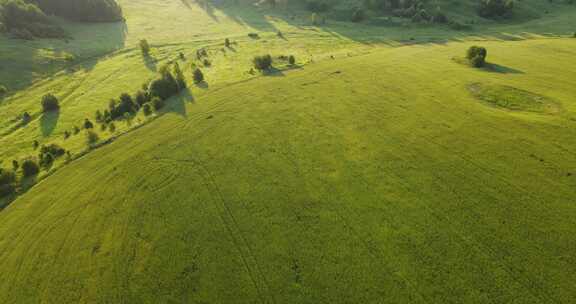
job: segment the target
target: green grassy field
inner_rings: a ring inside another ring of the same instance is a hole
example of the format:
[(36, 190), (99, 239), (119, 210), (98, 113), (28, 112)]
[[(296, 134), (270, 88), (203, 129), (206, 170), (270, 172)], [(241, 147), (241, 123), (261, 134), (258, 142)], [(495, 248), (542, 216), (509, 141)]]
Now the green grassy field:
[[(171, 99), (167, 107), (151, 122), (140, 115), (130, 124), (118, 123), (117, 135), (138, 125), (143, 126), (60, 168), (0, 212), (0, 303), (571, 303), (576, 296), (575, 224), (576, 164), (576, 69), (576, 39), (565, 38), (575, 9), (555, 10), (553, 18), (517, 24), (498, 24), (464, 34), (436, 27), (386, 28), (335, 22), (321, 29), (244, 8), (205, 11), (193, 4), (187, 6), (178, 1), (122, 1), (128, 22), (119, 43), (104, 44), (117, 25), (70, 26), (95, 47), (79, 39), (57, 46), (47, 57), (62, 51), (76, 54), (79, 62), (37, 66), (41, 74), (17, 76), (13, 84), (24, 87), (0, 103), (0, 159), (9, 160), (33, 154), (31, 141), (56, 142), (77, 153), (86, 149), (82, 135), (63, 141), (62, 134), (125, 91), (132, 92), (156, 74), (156, 69), (182, 52), (190, 59), (198, 47), (209, 47), (214, 67), (206, 70), (208, 85)], [(247, 74), (253, 53), (296, 54), (300, 68), (283, 69), (268, 77)], [(490, 69), (474, 69), (455, 61), (474, 43), (488, 48)], [(39, 98), (48, 90), (62, 97), (62, 109), (56, 118), (39, 114)], [(144, 61), (135, 45), (143, 37), (153, 44), (154, 65)], [(34, 122), (23, 128), (15, 128), (13, 118), (24, 111), (33, 113)], [(225, 37), (238, 41), (234, 51), (220, 51)], [(16, 52), (29, 42), (9, 42)], [(261, 32), (259, 41), (245, 37), (248, 32)], [(44, 55), (28, 61), (15, 61), (22, 69)], [(49, 42), (33, 41), (35, 53)], [(149, 17), (155, 14), (175, 17), (158, 20)], [(275, 37), (277, 29), (285, 33), (286, 40)], [(192, 59), (185, 61), (188, 76)], [(102, 138), (116, 135), (102, 131)]]

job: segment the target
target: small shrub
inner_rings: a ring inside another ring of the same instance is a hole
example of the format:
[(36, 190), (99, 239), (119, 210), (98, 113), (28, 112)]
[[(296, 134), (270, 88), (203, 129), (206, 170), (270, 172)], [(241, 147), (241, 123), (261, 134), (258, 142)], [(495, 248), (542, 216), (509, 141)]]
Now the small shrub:
[(231, 46), (231, 42), (230, 42), (229, 38), (226, 38), (224, 44), (225, 46), (229, 48)]
[(49, 144), (51, 145), (42, 146), (40, 150), (39, 157), (39, 165), (46, 168), (50, 167), (53, 163), (55, 159), (60, 157), (64, 155), (66, 152), (66, 150), (55, 144)]
[(92, 146), (97, 143), (100, 139), (97, 133), (93, 131), (89, 130), (86, 133), (86, 141), (89, 146)]
[(202, 62), (205, 67), (210, 67), (212, 64), (210, 60), (208, 59), (204, 59), (203, 62)]
[(74, 126), (73, 130), (73, 134), (76, 135), (80, 132), (80, 128), (78, 126)]
[(86, 118), (83, 124), (84, 129), (89, 130), (94, 128), (94, 124), (88, 119)]
[(469, 61), (472, 66), (477, 68), (482, 67), (485, 65), (487, 56), (487, 50), (483, 47), (475, 46), (471, 46), (467, 51), (466, 57)]
[(8, 89), (3, 85), (0, 85), (0, 97), (2, 97), (2, 96), (7, 94), (8, 93)]
[(196, 56), (198, 60), (200, 60), (204, 57), (208, 57), (208, 53), (206, 49), (203, 48), (196, 51)]
[(110, 123), (108, 128), (110, 132), (110, 133), (114, 133), (116, 131), (116, 127), (114, 123), (112, 123), (114, 122)]
[(47, 94), (43, 96), (41, 101), (43, 112), (47, 112), (60, 110), (59, 109), (59, 102), (57, 98), (52, 94)]
[(95, 114), (95, 118), (96, 122), (100, 122), (99, 123), (103, 122), (104, 118), (102, 112), (99, 110), (97, 110)]
[(151, 115), (152, 114), (152, 110), (150, 104), (146, 103), (147, 104), (144, 104), (142, 108), (143, 110), (144, 115), (147, 116)]
[(13, 170), (16, 171), (19, 169), (20, 165), (18, 161), (17, 160), (13, 160), (12, 162)]
[(288, 59), (289, 64), (291, 65), (295, 65), (296, 61), (295, 57), (292, 55), (290, 55)]
[(43, 145), (40, 150), (40, 153), (43, 154), (50, 154), (54, 156), (55, 157), (59, 157), (65, 154), (66, 150), (58, 145), (54, 144), (49, 144), (51, 145)]
[(249, 37), (253, 39), (258, 39), (260, 38), (259, 35), (260, 34), (254, 33), (249, 33), (248, 36)]
[(24, 112), (22, 115), (21, 119), (23, 124), (28, 124), (31, 120), (31, 116), (28, 112)]
[(150, 46), (147, 40), (146, 39), (142, 39), (139, 44), (143, 55), (147, 57), (150, 55)]
[(162, 109), (165, 105), (165, 101), (157, 97), (155, 97), (154, 99), (153, 97), (152, 103), (154, 110), (158, 111), (158, 110)]
[(0, 168), (0, 198), (11, 194), (15, 191), (15, 186), (14, 184), (16, 180), (16, 176), (15, 176), (14, 172), (13, 172)]
[(204, 80), (204, 75), (201, 70), (197, 68), (197, 69), (194, 70), (193, 75), (194, 82), (197, 84), (202, 83)]
[(33, 148), (34, 150), (38, 149), (39, 145), (39, 142), (36, 140), (34, 140), (33, 143)]
[(140, 106), (142, 106), (149, 101), (148, 94), (145, 92), (141, 90), (140, 90), (136, 93), (135, 100), (136, 104), (137, 104)]
[(7, 169), (0, 168), (0, 185), (13, 183), (16, 179), (16, 177), (13, 171), (5, 170)]
[(55, 159), (55, 158), (52, 154), (48, 153), (44, 154), (40, 154), (39, 157), (39, 166), (43, 167), (44, 168), (49, 168), (53, 163)]
[(272, 57), (269, 55), (261, 55), (263, 56), (258, 56), (254, 57), (253, 61), (254, 67), (258, 70), (262, 71), (269, 70), (272, 66)]
[(34, 176), (38, 174), (40, 170), (40, 168), (38, 164), (35, 160), (31, 159), (27, 159), (25, 160), (24, 160), (21, 166), (23, 174), (25, 177), (29, 177)]
[(64, 139), (66, 140), (67, 139), (71, 136), (70, 131), (65, 131), (64, 134)]

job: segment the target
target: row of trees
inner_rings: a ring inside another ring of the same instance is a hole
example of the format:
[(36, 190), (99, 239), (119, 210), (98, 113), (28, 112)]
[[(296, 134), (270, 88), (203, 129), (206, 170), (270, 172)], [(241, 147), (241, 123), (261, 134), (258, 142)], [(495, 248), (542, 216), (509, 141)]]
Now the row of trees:
[(512, 16), (513, 11), (515, 4), (514, 0), (481, 0), (480, 5), (478, 9), (478, 15), (487, 18), (507, 18)]
[(115, 0), (35, 0), (39, 6), (44, 12), (77, 21), (98, 22), (111, 22), (123, 20), (122, 9)]
[(40, 170), (40, 167), (37, 161), (31, 158), (25, 160), (20, 163), (17, 161), (12, 161), (12, 170), (0, 167), (0, 198), (10, 195), (15, 193), (18, 185), (18, 181), (17, 174), (20, 169), (22, 173), (22, 176), (26, 178), (34, 176), (38, 174)]
[[(131, 117), (141, 110), (147, 116), (151, 114), (153, 109), (157, 111), (164, 107), (165, 100), (177, 94), (187, 86), (184, 75), (177, 61), (171, 67), (167, 65), (161, 68), (159, 77), (144, 85), (133, 95), (126, 93), (121, 94), (118, 99), (112, 99), (109, 103), (108, 108), (102, 111), (100, 110), (96, 111), (95, 118), (96, 122), (101, 124), (103, 130), (108, 126), (112, 128), (114, 120), (124, 119)], [(84, 124), (84, 129), (93, 129), (92, 121), (86, 120)], [(200, 76), (195, 74), (194, 78), (204, 78), (200, 71)]]

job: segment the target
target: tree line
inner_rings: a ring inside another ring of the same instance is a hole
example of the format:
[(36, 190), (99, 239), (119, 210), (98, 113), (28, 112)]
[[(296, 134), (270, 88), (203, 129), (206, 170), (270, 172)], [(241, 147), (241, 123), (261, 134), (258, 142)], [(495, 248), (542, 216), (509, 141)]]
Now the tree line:
[(64, 30), (53, 22), (47, 15), (54, 15), (76, 21), (97, 22), (111, 22), (123, 20), (122, 10), (115, 0), (6, 0), (0, 2), (0, 32), (5, 32), (10, 34), (14, 38), (30, 40), (34, 38), (62, 38), (66, 36)]

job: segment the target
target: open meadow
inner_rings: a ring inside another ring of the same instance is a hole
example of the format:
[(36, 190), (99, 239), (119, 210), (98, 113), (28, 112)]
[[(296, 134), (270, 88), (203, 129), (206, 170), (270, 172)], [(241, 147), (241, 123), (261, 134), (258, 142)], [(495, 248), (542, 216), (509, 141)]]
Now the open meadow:
[[(573, 36), (576, 6), (524, 0), (526, 17), (510, 22), (488, 21), (461, 31), (438, 25), (405, 24), (388, 17), (388, 25), (329, 20), (323, 25), (311, 26), (309, 14), (297, 9), (259, 8), (241, 3), (212, 5), (184, 0), (120, 0), (126, 22), (81, 24), (58, 20), (71, 36), (66, 39), (15, 40), (0, 36), (0, 81), (11, 90), (0, 102), (0, 168), (38, 154), (34, 144), (57, 144), (70, 152), (33, 177), (23, 178), (17, 193), (0, 199), (0, 303), (571, 303), (576, 296), (576, 204), (576, 40)], [(186, 79), (186, 89), (166, 100), (166, 105), (148, 116), (140, 111), (103, 128), (95, 119), (95, 113), (108, 107), (111, 99), (136, 92), (164, 71), (163, 65), (178, 63)], [(462, 62), (468, 49), (476, 44), (488, 49), (487, 65), (476, 69)], [(275, 68), (265, 73), (253, 70), (253, 56), (272, 54)], [(87, 145), (85, 131), (72, 132), (88, 119), (94, 122), (99, 144)], [(39, 102), (47, 92), (59, 97), (59, 111), (44, 113)], [(206, 81), (194, 83), (193, 70), (201, 68)], [(150, 56), (142, 55), (140, 40), (150, 42)], [(449, 11), (455, 17), (466, 18), (463, 7)], [(28, 112), (31, 120), (23, 125), (19, 117)], [(544, 16), (531, 15), (547, 10)]]

